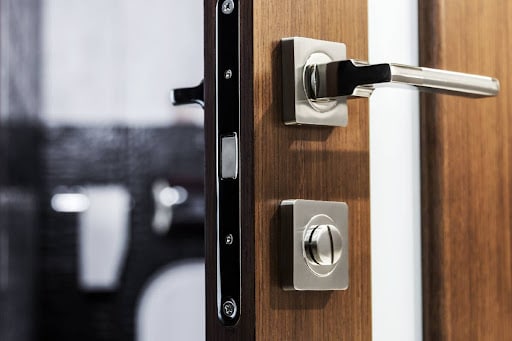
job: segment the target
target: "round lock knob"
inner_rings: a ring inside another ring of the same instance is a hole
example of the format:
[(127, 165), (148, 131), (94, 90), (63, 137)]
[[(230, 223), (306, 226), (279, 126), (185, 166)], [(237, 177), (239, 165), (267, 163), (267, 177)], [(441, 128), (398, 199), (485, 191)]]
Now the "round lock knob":
[(341, 234), (337, 227), (330, 224), (320, 225), (310, 226), (307, 230), (305, 236), (304, 245), (307, 257), (310, 262), (320, 265), (333, 265), (337, 263), (341, 256), (342, 252), (342, 239)]

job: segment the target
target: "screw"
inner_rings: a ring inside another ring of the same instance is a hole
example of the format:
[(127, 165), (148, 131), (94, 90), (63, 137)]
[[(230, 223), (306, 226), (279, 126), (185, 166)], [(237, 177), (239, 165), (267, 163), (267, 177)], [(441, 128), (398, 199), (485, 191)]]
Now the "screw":
[(231, 245), (233, 242), (233, 236), (232, 234), (228, 234), (225, 238), (225, 244), (227, 245)]
[(232, 76), (232, 70), (229, 69), (225, 71), (224, 74), (224, 78), (226, 79), (230, 79)]
[(234, 318), (236, 314), (237, 310), (237, 308), (236, 304), (233, 299), (232, 299), (225, 301), (222, 306), (222, 311), (225, 316), (229, 318)]
[(232, 13), (234, 9), (235, 5), (233, 0), (224, 0), (224, 1), (222, 4), (222, 13), (226, 14), (227, 15)]

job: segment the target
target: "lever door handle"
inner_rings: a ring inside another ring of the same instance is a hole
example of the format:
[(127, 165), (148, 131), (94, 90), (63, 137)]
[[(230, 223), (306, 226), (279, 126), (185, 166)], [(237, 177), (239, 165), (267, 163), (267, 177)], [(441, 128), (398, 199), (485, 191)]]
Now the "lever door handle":
[(439, 92), (456, 95), (481, 97), (482, 96), (494, 96), (498, 94), (500, 86), (497, 79), (490, 77), (464, 73), (443, 70), (389, 63), (371, 65), (367, 63), (354, 60), (343, 60), (320, 64), (313, 64), (305, 66), (306, 82), (305, 87), (308, 97), (315, 100), (345, 96), (370, 97), (375, 85), (402, 84), (411, 85), (430, 92)]
[(471, 97), (497, 96), (500, 88), (499, 81), (495, 78), (458, 72), (388, 63), (371, 65), (367, 63), (347, 58), (346, 44), (299, 37), (281, 39), (283, 107), (283, 117), (285, 124), (305, 124), (335, 126), (346, 126), (348, 122), (348, 108), (346, 102), (348, 98), (357, 97), (370, 97), (376, 86), (400, 84), (410, 85), (416, 87), (421, 91), (425, 91)]
[(192, 103), (199, 104), (204, 109), (204, 92), (203, 79), (200, 84), (195, 87), (185, 88), (181, 88), (173, 89), (170, 95), (173, 105), (194, 104)]

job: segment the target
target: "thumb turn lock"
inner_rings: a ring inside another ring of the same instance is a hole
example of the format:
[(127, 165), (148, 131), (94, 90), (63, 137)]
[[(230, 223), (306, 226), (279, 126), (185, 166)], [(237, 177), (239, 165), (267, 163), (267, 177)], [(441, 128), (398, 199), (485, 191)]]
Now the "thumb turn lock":
[(371, 65), (367, 63), (346, 58), (346, 44), (298, 37), (282, 39), (283, 112), (285, 124), (306, 124), (336, 126), (346, 126), (348, 119), (346, 100), (353, 97), (369, 97), (377, 85), (384, 85), (403, 84), (413, 86), (423, 91), (473, 97), (496, 96), (500, 90), (499, 81), (491, 77), (428, 68), (389, 63)]
[(321, 225), (309, 226), (304, 237), (304, 248), (308, 261), (318, 265), (331, 266), (337, 263), (341, 256), (342, 250), (342, 240), (341, 233), (335, 225), (329, 224), (325, 224)]
[(298, 200), (286, 200), (281, 202), (281, 209), (280, 268), (282, 287), (286, 290), (344, 290), (348, 288), (349, 280), (348, 205), (343, 202)]
[[(500, 88), (498, 79), (489, 77), (463, 73), (388, 63), (371, 65), (365, 62), (346, 59), (346, 44), (305, 38), (296, 37), (281, 39), (282, 69), (283, 117), (285, 124), (303, 124), (333, 126), (346, 126), (348, 122), (347, 99), (355, 97), (370, 97), (377, 85), (406, 84), (425, 91), (472, 97), (496, 96)], [(281, 204), (280, 272), (283, 290), (346, 290), (349, 285), (349, 262), (348, 207), (346, 203), (308, 200), (283, 200)]]

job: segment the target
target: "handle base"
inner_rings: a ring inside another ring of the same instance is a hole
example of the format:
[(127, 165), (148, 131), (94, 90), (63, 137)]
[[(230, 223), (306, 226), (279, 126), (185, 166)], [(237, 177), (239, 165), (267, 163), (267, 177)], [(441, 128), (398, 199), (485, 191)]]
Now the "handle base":
[(281, 39), (283, 94), (283, 120), (286, 125), (298, 125), (302, 124), (330, 126), (347, 126), (348, 119), (347, 99), (355, 97), (370, 97), (376, 85), (383, 85), (387, 86), (395, 84), (412, 86), (423, 91), (470, 97), (478, 97), (497, 96), (500, 88), (499, 81), (495, 78), (465, 73), (388, 63), (371, 65), (365, 62), (346, 59), (346, 44), (298, 37)]
[(346, 98), (342, 98), (313, 100), (307, 97), (305, 84), (306, 70), (305, 66), (312, 64), (323, 63), (346, 59), (346, 44), (299, 37), (283, 38), (281, 42), (282, 67), (283, 122), (287, 125), (304, 125), (339, 126), (347, 126), (348, 122), (348, 112)]

